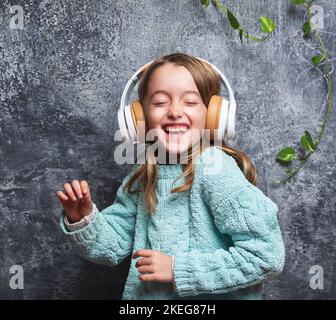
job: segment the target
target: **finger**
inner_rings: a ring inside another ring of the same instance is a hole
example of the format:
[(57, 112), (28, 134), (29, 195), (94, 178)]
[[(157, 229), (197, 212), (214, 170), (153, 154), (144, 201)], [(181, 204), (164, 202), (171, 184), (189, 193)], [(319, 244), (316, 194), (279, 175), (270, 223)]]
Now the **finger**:
[(138, 249), (140, 250), (135, 251), (132, 256), (133, 259), (138, 257), (141, 256), (149, 257), (153, 254), (154, 250), (142, 249)]
[(70, 200), (74, 201), (78, 200), (77, 199), (74, 193), (70, 184), (69, 183), (65, 183), (64, 185), (64, 189), (67, 195), (70, 199)]
[(153, 266), (142, 266), (138, 268), (138, 270), (139, 272), (144, 274), (147, 273), (154, 273), (154, 271)]
[(142, 274), (137, 277), (142, 281), (157, 281), (157, 275), (154, 273), (151, 273), (147, 274)]
[(84, 207), (89, 208), (91, 209), (93, 205), (93, 202), (91, 198), (90, 190), (88, 184), (85, 180), (82, 180), (80, 183), (82, 190), (83, 198), (82, 202), (84, 206)]
[(150, 265), (151, 263), (151, 259), (149, 258), (143, 258), (141, 259), (140, 259), (136, 262), (135, 267), (137, 267), (137, 268), (141, 266)]
[(80, 184), (78, 180), (73, 180), (71, 184), (72, 187), (75, 192), (78, 199), (82, 199), (83, 197)]
[(83, 197), (85, 199), (91, 199), (90, 191), (89, 186), (87, 181), (83, 180), (80, 183), (81, 188)]
[(57, 191), (56, 194), (61, 201), (67, 201), (70, 199), (61, 191)]

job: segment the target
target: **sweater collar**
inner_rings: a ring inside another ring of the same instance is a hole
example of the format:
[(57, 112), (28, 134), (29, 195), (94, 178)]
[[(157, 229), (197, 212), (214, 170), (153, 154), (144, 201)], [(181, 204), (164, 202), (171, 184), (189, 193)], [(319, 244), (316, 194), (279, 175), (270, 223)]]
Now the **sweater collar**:
[(161, 178), (175, 178), (183, 173), (183, 164), (158, 164), (158, 177)]

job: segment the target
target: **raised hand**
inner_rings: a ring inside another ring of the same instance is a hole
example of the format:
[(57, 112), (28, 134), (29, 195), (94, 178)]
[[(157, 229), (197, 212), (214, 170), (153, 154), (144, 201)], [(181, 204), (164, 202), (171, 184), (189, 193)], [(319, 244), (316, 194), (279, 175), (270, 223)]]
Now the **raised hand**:
[(89, 186), (86, 180), (82, 180), (80, 183), (78, 180), (74, 180), (70, 183), (64, 183), (64, 192), (60, 191), (57, 191), (56, 194), (60, 201), (62, 205), (70, 223), (73, 223), (78, 221), (83, 217), (90, 214), (93, 208), (93, 203), (91, 198)]

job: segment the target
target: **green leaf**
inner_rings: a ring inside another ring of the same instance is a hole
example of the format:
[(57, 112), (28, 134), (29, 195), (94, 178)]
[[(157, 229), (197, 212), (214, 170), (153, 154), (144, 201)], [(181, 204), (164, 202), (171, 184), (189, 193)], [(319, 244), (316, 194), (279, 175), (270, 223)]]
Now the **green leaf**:
[(321, 63), (321, 62), (324, 58), (324, 55), (319, 55), (312, 57), (312, 59), (311, 59), (313, 64), (316, 66)]
[(309, 152), (314, 152), (315, 150), (315, 146), (311, 136), (309, 132), (307, 131), (306, 130), (304, 134), (301, 138), (301, 144), (303, 148)]
[(277, 153), (276, 158), (278, 160), (286, 162), (291, 162), (295, 157), (296, 153), (294, 148), (290, 147), (285, 147)]
[(306, 21), (303, 26), (303, 30), (306, 35), (310, 30), (311, 32), (311, 26), (310, 21)]
[(291, 0), (292, 3), (296, 5), (303, 4), (305, 3), (305, 0)]
[(239, 32), (239, 36), (242, 44), (243, 42), (243, 29), (240, 29)]
[(227, 9), (227, 14), (231, 27), (236, 30), (237, 29), (240, 27), (239, 23), (233, 14)]
[(266, 33), (271, 33), (275, 30), (276, 26), (275, 22), (270, 18), (264, 16), (260, 16), (260, 19), (263, 31)]
[(210, 2), (210, 0), (201, 0), (201, 4), (206, 7), (208, 7), (208, 6)]

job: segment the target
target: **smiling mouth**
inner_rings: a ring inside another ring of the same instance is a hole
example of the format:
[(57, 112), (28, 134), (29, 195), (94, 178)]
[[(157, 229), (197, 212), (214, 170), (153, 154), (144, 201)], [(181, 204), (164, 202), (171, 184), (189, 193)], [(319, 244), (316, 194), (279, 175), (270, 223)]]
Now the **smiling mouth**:
[(162, 128), (165, 133), (167, 141), (168, 140), (170, 140), (175, 142), (179, 142), (182, 137), (189, 131), (189, 126), (185, 125), (166, 125)]

